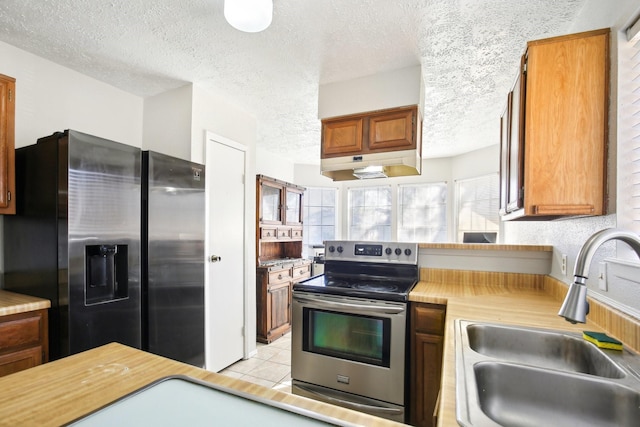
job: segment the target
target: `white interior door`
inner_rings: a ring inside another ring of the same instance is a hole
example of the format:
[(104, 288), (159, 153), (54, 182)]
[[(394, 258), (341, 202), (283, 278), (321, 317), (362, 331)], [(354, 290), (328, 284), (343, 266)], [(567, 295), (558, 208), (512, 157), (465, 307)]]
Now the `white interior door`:
[(246, 152), (244, 146), (223, 138), (207, 133), (205, 150), (207, 209), (207, 237), (206, 242), (207, 266), (205, 276), (206, 322), (205, 358), (207, 370), (217, 372), (243, 358), (244, 350), (244, 342), (243, 331), (245, 315), (245, 223), (245, 162)]

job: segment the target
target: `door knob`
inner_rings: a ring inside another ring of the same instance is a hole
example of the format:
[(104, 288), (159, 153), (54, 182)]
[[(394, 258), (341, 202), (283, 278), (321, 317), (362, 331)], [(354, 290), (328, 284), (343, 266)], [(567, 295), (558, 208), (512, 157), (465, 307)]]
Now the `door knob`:
[(209, 261), (213, 263), (216, 262), (221, 261), (221, 257), (216, 255), (211, 255), (209, 259)]

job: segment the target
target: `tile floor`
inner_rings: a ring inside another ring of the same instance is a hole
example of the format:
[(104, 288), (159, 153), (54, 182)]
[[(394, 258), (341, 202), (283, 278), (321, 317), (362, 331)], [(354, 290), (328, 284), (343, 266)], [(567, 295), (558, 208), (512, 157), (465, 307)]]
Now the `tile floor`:
[(237, 378), (271, 388), (286, 392), (291, 393), (291, 334), (289, 333), (267, 345), (261, 343), (257, 343), (257, 354), (249, 359), (240, 361), (224, 369), (219, 373), (233, 378)]

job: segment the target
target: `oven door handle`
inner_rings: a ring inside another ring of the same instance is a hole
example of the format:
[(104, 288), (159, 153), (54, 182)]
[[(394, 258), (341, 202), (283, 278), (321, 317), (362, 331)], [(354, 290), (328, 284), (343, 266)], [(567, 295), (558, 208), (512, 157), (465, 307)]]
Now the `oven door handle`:
[(310, 303), (321, 308), (332, 308), (336, 309), (343, 308), (355, 309), (363, 311), (388, 314), (398, 314), (406, 311), (406, 307), (396, 306), (392, 306), (369, 304), (359, 304), (340, 302), (329, 301), (316, 298), (312, 298), (298, 295), (294, 295), (293, 298), (298, 301), (304, 303)]
[(368, 405), (345, 400), (330, 396), (313, 389), (310, 387), (298, 384), (297, 387), (321, 399), (330, 403), (334, 403), (341, 406), (357, 410), (363, 412), (368, 412), (373, 414), (392, 415), (401, 415), (405, 412), (400, 409)]

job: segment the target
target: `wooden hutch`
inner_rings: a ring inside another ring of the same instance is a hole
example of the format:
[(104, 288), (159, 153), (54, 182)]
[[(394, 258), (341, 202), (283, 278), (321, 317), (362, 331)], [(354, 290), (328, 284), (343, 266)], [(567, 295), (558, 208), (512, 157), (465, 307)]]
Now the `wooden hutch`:
[(257, 341), (268, 344), (291, 330), (291, 300), (293, 284), (311, 276), (311, 261), (302, 257), (302, 216), (304, 187), (299, 186), (262, 175), (256, 175), (256, 246), (257, 264), (256, 268), (257, 316)]

